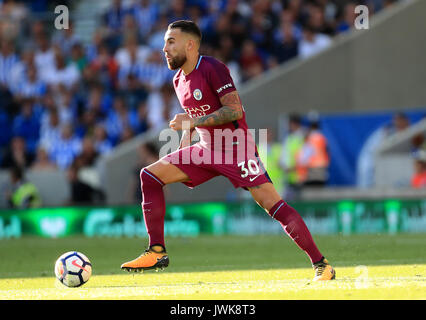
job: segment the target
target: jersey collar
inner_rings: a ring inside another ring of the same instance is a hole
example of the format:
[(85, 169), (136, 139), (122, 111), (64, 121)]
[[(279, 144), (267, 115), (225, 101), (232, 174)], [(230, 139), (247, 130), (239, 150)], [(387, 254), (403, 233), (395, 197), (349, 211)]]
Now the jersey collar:
[(202, 58), (203, 57), (201, 54), (199, 58), (196, 66), (195, 69), (198, 69), (199, 66)]

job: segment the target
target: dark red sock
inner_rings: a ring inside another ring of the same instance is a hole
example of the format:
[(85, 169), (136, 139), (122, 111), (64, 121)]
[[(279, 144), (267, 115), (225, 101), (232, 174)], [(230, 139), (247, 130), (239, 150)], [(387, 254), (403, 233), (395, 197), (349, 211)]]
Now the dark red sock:
[(289, 206), (285, 201), (281, 200), (273, 206), (269, 212), (272, 218), (273, 218), (280, 222), (282, 226), (285, 231), (290, 237), (309, 257), (312, 263), (315, 263), (321, 260), (323, 256), (318, 249), (307, 227), (302, 218), (295, 209)]
[(164, 184), (159, 178), (145, 168), (141, 170), (140, 176), (142, 195), (142, 208), (146, 227), (149, 237), (149, 245), (161, 244), (165, 248), (164, 233), (165, 203), (163, 188)]

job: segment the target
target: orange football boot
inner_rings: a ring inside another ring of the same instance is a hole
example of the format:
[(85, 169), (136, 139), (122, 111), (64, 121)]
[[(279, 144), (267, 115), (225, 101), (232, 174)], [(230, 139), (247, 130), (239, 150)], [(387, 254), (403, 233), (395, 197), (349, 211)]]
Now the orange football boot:
[(318, 281), (331, 280), (335, 279), (336, 272), (335, 271), (329, 263), (327, 259), (323, 258), (321, 261), (313, 265), (313, 267), (315, 271), (315, 276), (313, 280), (314, 281)]
[(148, 248), (144, 253), (137, 258), (131, 261), (122, 264), (120, 268), (124, 270), (137, 272), (146, 270), (155, 269), (157, 272), (159, 268), (162, 270), (169, 265), (169, 259), (167, 254), (165, 248), (160, 245), (153, 245)]

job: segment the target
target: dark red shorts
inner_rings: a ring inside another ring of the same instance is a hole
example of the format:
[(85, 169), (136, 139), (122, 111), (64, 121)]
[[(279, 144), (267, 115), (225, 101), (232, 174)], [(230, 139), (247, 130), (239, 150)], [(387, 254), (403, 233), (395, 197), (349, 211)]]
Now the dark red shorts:
[(225, 152), (221, 151), (213, 151), (202, 146), (198, 143), (188, 147), (180, 149), (165, 156), (162, 159), (176, 166), (189, 176), (190, 181), (182, 182), (191, 188), (201, 184), (217, 176), (224, 176), (229, 179), (235, 188), (241, 187), (245, 189), (267, 183), (272, 182), (261, 161), (256, 150), (251, 154), (247, 153), (237, 155), (236, 152), (230, 151)]

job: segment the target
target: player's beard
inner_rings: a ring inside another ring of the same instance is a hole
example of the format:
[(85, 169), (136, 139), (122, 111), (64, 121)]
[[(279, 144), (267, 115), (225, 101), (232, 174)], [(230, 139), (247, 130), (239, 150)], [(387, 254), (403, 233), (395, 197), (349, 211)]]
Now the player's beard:
[(170, 70), (175, 70), (181, 67), (187, 60), (186, 56), (184, 55), (177, 55), (177, 56), (172, 58), (169, 60), (167, 60), (168, 65)]

